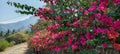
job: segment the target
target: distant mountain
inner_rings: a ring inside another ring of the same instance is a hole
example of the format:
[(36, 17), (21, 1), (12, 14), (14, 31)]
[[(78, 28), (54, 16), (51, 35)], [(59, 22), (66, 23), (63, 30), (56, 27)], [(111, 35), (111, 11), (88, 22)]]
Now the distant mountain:
[(39, 19), (33, 16), (30, 17), (30, 18), (23, 21), (21, 21), (14, 23), (2, 24), (0, 24), (0, 31), (4, 31), (4, 32), (9, 30), (7, 29), (11, 30), (15, 29), (16, 31), (21, 30), (29, 30), (30, 28), (30, 24), (32, 24), (32, 25), (36, 23), (38, 20)]

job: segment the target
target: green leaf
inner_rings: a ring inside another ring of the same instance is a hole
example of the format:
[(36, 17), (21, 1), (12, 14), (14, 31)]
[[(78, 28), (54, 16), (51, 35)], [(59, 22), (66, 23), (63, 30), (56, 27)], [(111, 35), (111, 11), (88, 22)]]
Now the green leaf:
[(35, 13), (37, 9), (36, 8), (32, 6), (28, 6), (27, 4), (22, 4), (14, 2), (12, 2), (8, 1), (7, 4), (12, 6), (12, 5), (17, 8), (18, 8), (20, 9), (15, 11), (18, 13), (23, 14), (28, 14), (26, 15), (31, 14), (33, 15), (33, 13)]
[(94, 47), (95, 42), (92, 40), (87, 40), (87, 45), (93, 45)]

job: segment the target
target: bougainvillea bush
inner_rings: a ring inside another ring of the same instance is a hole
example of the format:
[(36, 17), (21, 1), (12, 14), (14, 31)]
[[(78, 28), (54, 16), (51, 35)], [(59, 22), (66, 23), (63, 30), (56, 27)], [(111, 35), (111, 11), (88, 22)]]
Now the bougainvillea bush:
[[(58, 53), (63, 54), (75, 54), (80, 53), (82, 54), (86, 50), (92, 50), (89, 52), (93, 52), (96, 47), (101, 46), (105, 49), (106, 48), (111, 44), (114, 49), (119, 51), (120, 49), (120, 16), (119, 18), (120, 10), (119, 12), (120, 4), (120, 0), (42, 0), (47, 4), (46, 7), (40, 8), (38, 10), (35, 14), (35, 16), (37, 16), (47, 21), (51, 21), (50, 25), (46, 28), (48, 29), (44, 29), (41, 31), (36, 31), (35, 35), (32, 37), (30, 39), (32, 47), (36, 48), (39, 52), (41, 49), (45, 49), (54, 50)], [(95, 53), (97, 53), (98, 52), (94, 52)], [(117, 14), (119, 15), (116, 15)]]

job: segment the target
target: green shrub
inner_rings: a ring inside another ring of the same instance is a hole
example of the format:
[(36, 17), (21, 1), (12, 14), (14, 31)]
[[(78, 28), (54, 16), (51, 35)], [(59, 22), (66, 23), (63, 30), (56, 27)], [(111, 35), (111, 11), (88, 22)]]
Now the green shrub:
[(1, 39), (0, 42), (0, 51), (2, 51), (6, 48), (10, 46), (9, 45), (8, 41), (4, 40), (6, 39)]
[(10, 43), (9, 41), (9, 46), (14, 46), (15, 45), (15, 41), (11, 41)]
[(16, 33), (15, 33), (7, 37), (6, 40), (9, 42), (14, 42), (14, 44), (17, 44), (27, 41), (28, 35), (23, 32), (18, 32)]
[(48, 25), (52, 22), (44, 20), (41, 19), (39, 20), (38, 21), (35, 25), (33, 25), (34, 28), (40, 31), (40, 30), (47, 29)]

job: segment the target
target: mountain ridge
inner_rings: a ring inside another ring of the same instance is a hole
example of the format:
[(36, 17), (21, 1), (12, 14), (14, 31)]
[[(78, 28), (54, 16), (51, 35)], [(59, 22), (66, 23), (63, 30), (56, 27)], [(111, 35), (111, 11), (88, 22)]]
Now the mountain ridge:
[(4, 31), (5, 33), (8, 29), (11, 30), (29, 30), (30, 28), (30, 24), (32, 24), (32, 25), (36, 23), (37, 22), (39, 18), (32, 16), (31, 17), (25, 20), (16, 22), (14, 23), (2, 24), (0, 24), (0, 31)]

